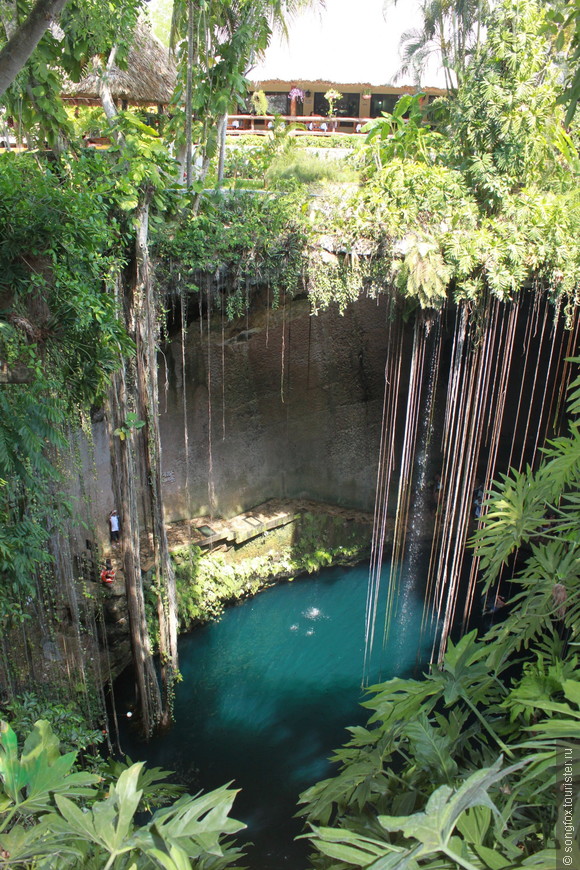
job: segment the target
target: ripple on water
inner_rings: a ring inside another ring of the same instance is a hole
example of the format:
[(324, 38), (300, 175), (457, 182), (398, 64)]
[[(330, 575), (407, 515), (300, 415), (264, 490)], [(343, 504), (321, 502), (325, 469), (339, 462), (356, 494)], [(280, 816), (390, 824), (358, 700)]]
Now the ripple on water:
[[(273, 587), (225, 613), (222, 619), (180, 640), (180, 667), (185, 680), (176, 686), (176, 725), (167, 736), (138, 746), (125, 737), (122, 745), (129, 755), (179, 772), (182, 779), (208, 790), (233, 781), (233, 787), (241, 789), (231, 814), (248, 824), (247, 840), (252, 842), (243, 864), (255, 870), (279, 870), (284, 866), (303, 869), (308, 845), (292, 841), (301, 831), (301, 822), (293, 819), (299, 792), (332, 773), (328, 758), (348, 737), (346, 726), (364, 723), (367, 714), (360, 708), (368, 566), (363, 566), (329, 569), (316, 576)], [(370, 679), (376, 681), (411, 672), (416, 662), (422, 610), (421, 595), (408, 588), (401, 628), (393, 631), (383, 655), (384, 667), (376, 666)], [(192, 774), (184, 777), (189, 762)]]

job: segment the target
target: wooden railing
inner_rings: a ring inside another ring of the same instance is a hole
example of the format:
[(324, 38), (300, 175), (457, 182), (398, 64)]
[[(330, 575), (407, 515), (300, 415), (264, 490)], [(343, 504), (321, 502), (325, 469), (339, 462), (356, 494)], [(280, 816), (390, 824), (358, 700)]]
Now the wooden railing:
[[(277, 118), (288, 124), (295, 124), (300, 125), (300, 129), (292, 129), (292, 135), (299, 136), (326, 136), (338, 134), (360, 134), (364, 125), (372, 119), (365, 117), (344, 117), (302, 116), (244, 115), (228, 115), (227, 135), (232, 136), (244, 134), (267, 135), (273, 127)], [(105, 137), (85, 137), (85, 144), (90, 147), (97, 148), (107, 148), (110, 144), (110, 140)], [(24, 146), (17, 146), (14, 139), (13, 150), (26, 150)], [(6, 143), (0, 140), (0, 153), (4, 152)]]
[(372, 119), (365, 117), (341, 117), (303, 116), (243, 115), (228, 115), (227, 135), (249, 134), (264, 135), (271, 131), (277, 118), (288, 124), (299, 124), (304, 129), (293, 129), (293, 135), (299, 136), (304, 135), (327, 136), (333, 134), (359, 134), (366, 123)]

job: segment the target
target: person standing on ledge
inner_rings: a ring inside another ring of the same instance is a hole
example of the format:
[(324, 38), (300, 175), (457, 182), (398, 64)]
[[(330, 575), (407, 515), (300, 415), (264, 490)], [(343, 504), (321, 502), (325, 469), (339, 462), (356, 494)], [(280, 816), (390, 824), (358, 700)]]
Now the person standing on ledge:
[(110, 533), (110, 540), (111, 544), (118, 543), (119, 539), (120, 527), (120, 522), (118, 514), (116, 510), (112, 510), (109, 515), (109, 520), (108, 518)]

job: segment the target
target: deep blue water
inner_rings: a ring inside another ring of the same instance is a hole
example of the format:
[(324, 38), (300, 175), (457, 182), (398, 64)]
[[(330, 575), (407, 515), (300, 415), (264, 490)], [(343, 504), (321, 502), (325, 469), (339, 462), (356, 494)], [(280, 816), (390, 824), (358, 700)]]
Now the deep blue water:
[[(332, 773), (328, 756), (348, 738), (346, 726), (364, 722), (362, 679), (368, 564), (351, 568), (332, 568), (312, 576), (277, 585), (226, 611), (222, 619), (192, 632), (180, 640), (180, 666), (184, 681), (177, 686), (175, 705), (176, 723), (170, 733), (145, 745), (126, 738), (123, 747), (131, 756), (175, 771), (190, 791), (209, 790), (231, 780), (240, 791), (232, 815), (248, 824), (247, 840), (252, 842), (245, 863), (255, 870), (304, 870), (307, 844), (292, 842), (301, 829), (301, 821), (293, 819), (299, 792)], [(417, 661), (423, 597), (405, 583), (406, 590), (400, 597), (396, 622), (390, 632), (387, 648), (372, 663), (371, 681), (412, 673)], [(382, 617), (377, 622), (377, 647), (381, 647)]]

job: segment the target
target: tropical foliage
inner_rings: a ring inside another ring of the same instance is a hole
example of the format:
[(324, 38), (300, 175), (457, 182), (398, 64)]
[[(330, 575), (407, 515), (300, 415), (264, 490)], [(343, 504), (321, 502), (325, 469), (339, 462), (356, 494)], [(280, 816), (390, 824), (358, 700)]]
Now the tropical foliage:
[(580, 8), (577, 0), (549, 0), (547, 14), (547, 26), (549, 30), (555, 37), (555, 44), (558, 50), (567, 52), (568, 60), (565, 69), (564, 75), (566, 86), (564, 91), (559, 98), (559, 102), (563, 103), (567, 108), (566, 123), (570, 122), (574, 116), (580, 94)]
[[(171, 43), (179, 47), (180, 61), (180, 84), (176, 90), (174, 101), (174, 118), (171, 128), (175, 140), (186, 147), (186, 165), (185, 180), (188, 187), (192, 185), (192, 148), (199, 163), (197, 174), (200, 183), (206, 178), (211, 159), (225, 146), (225, 115), (245, 103), (248, 90), (246, 72), (254, 62), (257, 55), (267, 47), (273, 22), (283, 23), (287, 14), (304, 4), (304, 0), (210, 0), (201, 4), (195, 4), (189, 0), (176, 0), (173, 6)], [(222, 173), (219, 169), (218, 176), (220, 182)]]
[(175, 292), (179, 275), (179, 292), (213, 294), (208, 287), (214, 275), (218, 276), (218, 299), (212, 303), (224, 311), (229, 318), (246, 312), (250, 297), (257, 287), (270, 288), (274, 305), (286, 291), (295, 292), (300, 285), (304, 264), (303, 252), (305, 244), (304, 228), (295, 197), (277, 197), (255, 196), (248, 192), (226, 198), (205, 198), (200, 215), (180, 216), (176, 222), (168, 221), (157, 229), (155, 251), (159, 258), (158, 277), (167, 291)]
[[(477, 50), (481, 40), (485, 22), (494, 0), (423, 0), (421, 7), (423, 20), (421, 26), (407, 30), (401, 37), (403, 62), (401, 67), (400, 74), (411, 72), (418, 78), (422, 70), (431, 60), (440, 61), (444, 67), (447, 87), (453, 89), (457, 79), (465, 73), (473, 53)], [(385, 12), (390, 5), (395, 5), (399, 0), (385, 0)]]
[[(563, 846), (561, 771), (565, 749), (572, 749), (580, 731), (580, 686), (576, 651), (579, 624), (580, 560), (578, 536), (580, 473), (580, 382), (578, 378), (570, 388), (570, 432), (549, 444), (537, 473), (511, 474), (490, 493), (482, 527), (474, 541), (483, 572), (484, 588), (497, 587), (499, 569), (511, 565), (509, 584), (512, 594), (505, 617), (478, 639), (475, 630), (450, 645), (441, 668), (432, 670), (421, 679), (396, 679), (372, 688), (373, 697), (364, 704), (372, 711), (368, 727), (351, 728), (351, 740), (333, 756), (340, 768), (337, 775), (310, 788), (302, 797), (303, 813), (312, 825), (311, 839), (318, 852), (312, 866), (343, 870), (348, 867), (397, 868), (409, 867), (474, 868), (553, 867), (557, 848)], [(521, 554), (515, 570), (511, 560), (515, 551)], [(573, 861), (577, 860), (578, 844), (575, 840)]]
[(93, 758), (97, 758), (96, 749), (104, 740), (103, 730), (87, 728), (87, 718), (76, 703), (70, 700), (59, 701), (31, 691), (27, 691), (10, 699), (4, 706), (3, 715), (10, 719), (10, 726), (22, 743), (33, 729), (35, 722), (41, 719), (48, 722), (54, 735), (58, 740), (61, 753), (74, 752), (78, 755), (90, 751), (94, 753)]
[(76, 167), (65, 185), (52, 169), (39, 167), (32, 158), (6, 159), (0, 167), (0, 219), (3, 229), (0, 251), (0, 290), (3, 311), (0, 323), (0, 355), (4, 368), (4, 382), (0, 396), (0, 511), (2, 519), (0, 537), (0, 574), (2, 578), (2, 616), (12, 613), (36, 588), (36, 567), (48, 561), (47, 539), (69, 509), (57, 483), (59, 475), (55, 451), (65, 447), (63, 428), (69, 420), (77, 419), (78, 408), (99, 400), (121, 353), (131, 347), (119, 322), (108, 278), (120, 265), (118, 241), (120, 232), (118, 222), (110, 218), (104, 196), (95, 189), (90, 196), (83, 183), (81, 167)]
[[(58, 146), (62, 136), (70, 137), (72, 129), (61, 99), (64, 76), (78, 82), (84, 66), (93, 55), (107, 53), (114, 44), (118, 47), (118, 60), (122, 64), (130, 46), (132, 34), (139, 14), (143, 7), (142, 0), (115, 0), (104, 5), (92, 0), (74, 0), (65, 4), (58, 24), (48, 25), (52, 18), (49, 8), (45, 14), (45, 32), (28, 61), (24, 58), (19, 72), (12, 84), (0, 97), (0, 104), (5, 107), (6, 115), (13, 119), (18, 140), (42, 146), (46, 140), (52, 146)], [(3, 3), (0, 19), (0, 46), (21, 27), (31, 8), (40, 4), (24, 3)]]
[(550, 633), (554, 619), (560, 619), (566, 628), (565, 640), (573, 644), (578, 630), (580, 562), (580, 544), (578, 540), (580, 460), (580, 381), (576, 380), (571, 388), (568, 406), (570, 429), (568, 434), (549, 441), (543, 451), (544, 459), (537, 471), (522, 473), (512, 470), (491, 493), (483, 527), (476, 535), (477, 550), (485, 576), (485, 588), (489, 589), (497, 581), (503, 566), (509, 564), (511, 555), (520, 550), (518, 574), (512, 581), (513, 602), (518, 605), (517, 616), (512, 615), (491, 631), (491, 637), (497, 637), (500, 648), (505, 641), (515, 650), (525, 649)]
[(223, 838), (240, 830), (245, 826), (228, 817), (236, 793), (226, 787), (195, 797), (183, 796), (170, 806), (155, 811), (148, 822), (140, 827), (135, 816), (142, 807), (143, 794), (153, 781), (141, 763), (133, 764), (122, 770), (105, 795), (97, 788), (100, 776), (74, 770), (76, 752), (61, 754), (58, 741), (47, 722), (40, 720), (35, 723), (19, 753), (16, 735), (6, 722), (0, 723), (0, 867), (5, 868), (84, 868), (161, 868), (165, 870), (182, 870), (193, 867), (203, 870), (218, 870), (235, 864), (240, 851)]
[[(559, 69), (551, 60), (551, 44), (545, 33), (543, 8), (533, 0), (503, 0), (489, 21), (487, 38), (466, 70), (454, 97), (436, 102), (421, 119), (418, 103), (404, 97), (404, 106), (374, 123), (369, 131), (365, 183), (349, 195), (343, 192), (332, 202), (315, 202), (312, 221), (326, 247), (332, 238), (335, 260), (313, 258), (310, 287), (316, 307), (335, 301), (342, 307), (363, 292), (373, 296), (394, 284), (424, 307), (440, 307), (451, 290), (455, 299), (477, 300), (487, 292), (508, 300), (526, 283), (535, 283), (572, 304), (576, 296), (579, 278), (577, 175), (578, 163), (573, 137), (562, 127), (563, 115), (556, 107)], [(436, 119), (436, 131), (425, 126), (429, 117)], [(408, 122), (403, 121), (404, 112), (411, 112)]]
[(407, 94), (400, 97), (391, 113), (382, 112), (380, 117), (369, 122), (362, 130), (368, 134), (366, 139), (367, 147), (374, 143), (373, 156), (378, 170), (387, 162), (396, 158), (427, 162), (432, 162), (433, 154), (443, 145), (442, 136), (425, 123), (425, 113), (422, 106), (424, 95)]

